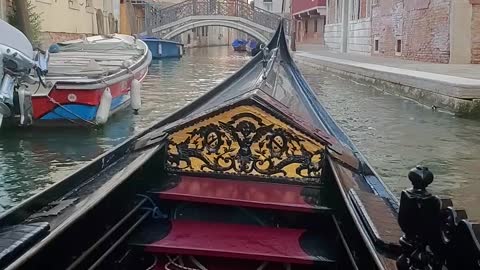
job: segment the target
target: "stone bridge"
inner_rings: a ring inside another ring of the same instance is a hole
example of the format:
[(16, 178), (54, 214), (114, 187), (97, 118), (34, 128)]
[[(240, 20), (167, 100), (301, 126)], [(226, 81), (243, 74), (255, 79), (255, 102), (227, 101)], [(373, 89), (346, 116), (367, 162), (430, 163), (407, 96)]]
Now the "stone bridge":
[[(277, 27), (279, 22), (282, 18), (281, 16), (253, 6), (243, 1), (233, 0), (188, 0), (162, 9), (158, 4), (145, 2), (145, 32), (143, 33), (166, 39), (172, 38), (182, 33), (197, 27), (208, 26), (221, 26), (239, 30), (265, 43), (270, 40)], [(286, 26), (288, 31), (290, 22), (286, 19)]]

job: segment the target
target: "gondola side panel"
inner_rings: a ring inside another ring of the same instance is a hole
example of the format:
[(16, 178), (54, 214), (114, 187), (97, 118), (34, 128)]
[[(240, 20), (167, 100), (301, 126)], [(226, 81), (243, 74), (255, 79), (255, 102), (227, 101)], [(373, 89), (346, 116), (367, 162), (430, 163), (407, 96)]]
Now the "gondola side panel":
[(325, 155), (325, 144), (297, 129), (257, 106), (251, 105), (239, 105), (223, 111), (211, 114), (203, 119), (191, 121), (187, 126), (173, 132), (169, 135), (168, 154), (166, 169), (171, 172), (211, 174), (248, 175), (253, 177), (288, 179), (295, 182), (308, 183), (314, 183), (319, 182)]

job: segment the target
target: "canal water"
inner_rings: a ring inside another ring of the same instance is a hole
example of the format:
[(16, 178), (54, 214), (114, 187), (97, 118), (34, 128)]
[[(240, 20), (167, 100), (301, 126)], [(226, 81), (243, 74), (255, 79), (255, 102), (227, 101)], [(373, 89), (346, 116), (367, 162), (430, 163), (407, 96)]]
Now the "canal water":
[[(471, 217), (480, 219), (480, 196), (476, 196), (480, 189), (480, 121), (461, 119), (447, 113), (435, 112), (412, 101), (387, 94), (381, 90), (351, 79), (316, 70), (310, 67), (301, 66), (303, 73), (330, 112), (366, 156), (395, 194), (409, 186), (406, 176), (408, 169), (418, 164), (428, 165), (437, 177), (432, 187), (437, 194), (453, 196), (457, 205), (468, 208)], [(89, 130), (73, 128), (2, 131), (0, 135), (0, 211), (7, 209), (61, 179), (98, 155), (162, 118), (204, 93), (230, 75), (249, 60), (248, 56), (235, 53), (228, 47), (190, 49), (182, 59), (154, 61), (143, 85), (142, 108), (138, 116), (126, 111), (116, 115), (103, 129)]]

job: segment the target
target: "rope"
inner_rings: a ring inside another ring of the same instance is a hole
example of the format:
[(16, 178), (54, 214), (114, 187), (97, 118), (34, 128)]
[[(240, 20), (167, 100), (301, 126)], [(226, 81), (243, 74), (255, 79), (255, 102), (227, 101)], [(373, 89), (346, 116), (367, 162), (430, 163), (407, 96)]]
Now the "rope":
[(162, 213), (159, 208), (152, 199), (148, 196), (141, 194), (135, 194), (138, 196), (146, 199), (150, 202), (152, 206), (151, 208), (147, 207), (143, 207), (142, 209), (144, 209), (151, 210), (153, 220), (154, 219), (165, 219), (169, 217), (167, 215)]
[(150, 270), (154, 269), (158, 262), (158, 257), (156, 256), (154, 256), (154, 261), (152, 265), (151, 265), (147, 268), (144, 270)]
[(266, 261), (262, 263), (256, 270), (262, 270), (268, 265), (268, 261), (267, 263)]
[(194, 257), (193, 256), (189, 256), (189, 258), (195, 265), (196, 266), (200, 269), (203, 270), (209, 270), (204, 266)]
[[(87, 124), (95, 126), (96, 125), (95, 123), (83, 118), (79, 115), (72, 111), (55, 100), (47, 94), (47, 98), (53, 103), (60, 107), (71, 114), (75, 116), (79, 119), (87, 123)], [(63, 117), (63, 116), (53, 111), (53, 112), (59, 116), (60, 116), (73, 123), (77, 123), (77, 122), (71, 119)]]
[(175, 262), (181, 258), (182, 257), (178, 256), (173, 259), (168, 255), (166, 255), (166, 256), (169, 261), (164, 267), (165, 270), (175, 270), (177, 269), (172, 269), (168, 266), (172, 265), (182, 270), (209, 270), (205, 268), (203, 269), (196, 268), (192, 268), (181, 265)]

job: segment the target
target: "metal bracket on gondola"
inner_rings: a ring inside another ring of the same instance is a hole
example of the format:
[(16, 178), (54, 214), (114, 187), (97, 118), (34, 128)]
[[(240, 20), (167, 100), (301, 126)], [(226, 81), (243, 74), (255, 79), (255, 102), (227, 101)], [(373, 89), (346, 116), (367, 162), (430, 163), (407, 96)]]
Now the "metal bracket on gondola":
[(168, 134), (163, 131), (157, 131), (145, 135), (145, 136), (140, 138), (135, 144), (134, 147), (134, 151), (142, 150), (146, 148), (148, 148), (152, 146), (157, 145), (164, 141)]
[(355, 172), (358, 172), (360, 168), (360, 163), (357, 157), (351, 151), (351, 150), (337, 143), (335, 143), (327, 146), (327, 152), (331, 158), (332, 158), (336, 161), (341, 163), (345, 167)]

